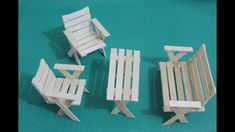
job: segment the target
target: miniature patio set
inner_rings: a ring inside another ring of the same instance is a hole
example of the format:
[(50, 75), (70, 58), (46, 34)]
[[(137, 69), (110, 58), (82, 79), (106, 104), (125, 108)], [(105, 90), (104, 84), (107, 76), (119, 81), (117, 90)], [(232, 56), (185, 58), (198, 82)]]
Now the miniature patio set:
[[(60, 71), (66, 78), (57, 78), (49, 67), (44, 59), (40, 60), (39, 67), (35, 76), (32, 80), (32, 84), (45, 100), (48, 104), (57, 104), (60, 108), (56, 115), (68, 115), (73, 120), (79, 122), (81, 121), (68, 109), (72, 105), (80, 105), (81, 103), (83, 92), (87, 93), (91, 92), (86, 87), (86, 80), (78, 78), (85, 68), (81, 63), (79, 58), (87, 55), (95, 51), (100, 50), (106, 58), (104, 38), (110, 35), (97, 19), (91, 19), (91, 15), (88, 7), (83, 8), (83, 9), (67, 15), (62, 15), (65, 29), (64, 33), (70, 44), (71, 48), (68, 52), (69, 57), (74, 57), (78, 65), (64, 64), (55, 64), (53, 68)], [(205, 111), (205, 105), (216, 93), (216, 91), (213, 80), (207, 56), (205, 44), (202, 44), (198, 51), (187, 61), (178, 61), (189, 52), (193, 52), (193, 47), (173, 46), (164, 46), (164, 49), (167, 53), (170, 60), (166, 62), (159, 62), (160, 69), (163, 100), (163, 108), (164, 112), (173, 112), (177, 114), (167, 121), (162, 125), (168, 125), (178, 120), (185, 123), (188, 122), (184, 114), (191, 112), (201, 112)], [(107, 94), (106, 99), (115, 103), (116, 107), (112, 110), (111, 114), (117, 114), (122, 111), (127, 117), (136, 118), (125, 105), (130, 101), (138, 102), (139, 84), (140, 56), (140, 51), (135, 50), (111, 48), (108, 79)], [(73, 75), (67, 71), (74, 71)], [(173, 52), (179, 52), (176, 54)]]

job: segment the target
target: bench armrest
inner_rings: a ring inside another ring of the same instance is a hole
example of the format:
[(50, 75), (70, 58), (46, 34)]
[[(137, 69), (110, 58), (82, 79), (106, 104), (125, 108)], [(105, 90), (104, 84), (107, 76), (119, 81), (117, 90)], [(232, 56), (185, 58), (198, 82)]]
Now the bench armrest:
[(192, 47), (178, 46), (164, 46), (164, 50), (167, 51), (173, 51), (186, 52), (193, 52), (193, 48)]
[(201, 108), (202, 106), (201, 102), (197, 101), (169, 101), (169, 106), (172, 107), (187, 108)]
[[(164, 50), (167, 52), (168, 56), (171, 61), (177, 61), (184, 56), (189, 52), (193, 52), (193, 48), (191, 47), (177, 46), (164, 46)], [(176, 56), (174, 53), (174, 52), (179, 52)]]
[(54, 69), (59, 70), (68, 70), (79, 71), (83, 71), (85, 67), (86, 66), (81, 65), (77, 65), (65, 64), (55, 64), (54, 67)]
[(110, 36), (109, 32), (105, 29), (101, 23), (95, 18), (93, 19), (92, 20), (93, 24), (95, 25), (96, 31), (97, 33), (101, 35), (102, 39), (106, 38), (106, 37)]

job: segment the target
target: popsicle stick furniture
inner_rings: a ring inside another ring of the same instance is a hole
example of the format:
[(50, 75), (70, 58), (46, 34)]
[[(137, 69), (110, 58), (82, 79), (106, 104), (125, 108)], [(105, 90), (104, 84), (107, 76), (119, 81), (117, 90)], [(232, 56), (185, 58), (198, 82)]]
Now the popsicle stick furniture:
[[(55, 63), (54, 69), (58, 69), (66, 78), (56, 78), (54, 74), (47, 64), (46, 63), (44, 59), (42, 59), (41, 58), (39, 67), (35, 76), (32, 80), (32, 84), (44, 99), (45, 99), (47, 103), (52, 104), (57, 104), (60, 108), (60, 110), (56, 113), (59, 115), (64, 115), (64, 111), (71, 119), (75, 121), (80, 122), (80, 120), (67, 108), (73, 105), (80, 105), (82, 97), (84, 91), (89, 92), (85, 87), (86, 81), (86, 80), (81, 79), (77, 79), (82, 71), (84, 70), (85, 66), (79, 65), (56, 64)], [(69, 74), (67, 70), (70, 70), (75, 71), (73, 75)]]
[(120, 111), (124, 113), (127, 117), (134, 118), (134, 115), (130, 112), (126, 106), (129, 101), (131, 101), (138, 102), (139, 82), (139, 77), (140, 57), (140, 51), (134, 50), (134, 52), (131, 50), (126, 50), (126, 56), (124, 52), (124, 49), (120, 49), (112, 48), (111, 51), (109, 69), (108, 87), (107, 90), (107, 100), (113, 101), (116, 105), (116, 107), (112, 110), (111, 114), (118, 114)]
[[(69, 57), (70, 57), (74, 56), (77, 63), (80, 64), (79, 56), (82, 57), (86, 56), (88, 54), (97, 50), (102, 50), (104, 56), (106, 57), (105, 49), (104, 48), (106, 45), (103, 40), (110, 35), (108, 32), (101, 24), (96, 18), (92, 19), (91, 20), (91, 15), (89, 10), (89, 6), (77, 11), (70, 14), (64, 15), (62, 17), (64, 23), (64, 27), (65, 27), (64, 33), (68, 40), (70, 44), (71, 48), (68, 53)], [(95, 28), (95, 31), (92, 30)], [(92, 25), (93, 22), (94, 27)]]
[[(160, 67), (162, 87), (164, 110), (164, 112), (174, 112), (177, 114), (162, 125), (168, 125), (174, 122), (179, 119), (180, 122), (188, 122), (184, 114), (191, 112), (204, 112), (206, 103), (216, 94), (216, 90), (214, 84), (210, 68), (206, 52), (205, 44), (202, 44), (199, 50), (187, 61), (183, 61), (179, 62), (178, 60), (182, 57), (188, 52), (193, 52), (193, 49), (190, 47), (168, 46), (163, 47), (168, 54), (170, 61), (166, 62), (159, 62)], [(175, 51), (180, 53), (174, 56)]]

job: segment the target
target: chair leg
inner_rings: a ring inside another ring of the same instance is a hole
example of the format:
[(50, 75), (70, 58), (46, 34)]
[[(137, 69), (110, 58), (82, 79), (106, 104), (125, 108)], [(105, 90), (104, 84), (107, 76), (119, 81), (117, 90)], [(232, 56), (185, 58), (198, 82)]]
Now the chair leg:
[(107, 57), (106, 54), (105, 50), (106, 49), (102, 48), (102, 51), (105, 58)]
[(55, 99), (55, 103), (68, 115), (71, 119), (75, 121), (80, 122), (80, 121), (68, 108), (61, 102), (57, 99)]
[(69, 57), (72, 57), (75, 51), (72, 47), (71, 47), (69, 51), (67, 53)]
[(81, 65), (81, 63), (79, 59), (79, 57), (77, 53), (74, 53), (75, 60), (78, 65)]
[(119, 108), (126, 116), (131, 118), (135, 118), (135, 117), (127, 108), (124, 104), (123, 105), (121, 101), (114, 101)]
[(183, 110), (175, 115), (175, 116), (165, 122), (163, 125), (169, 125), (174, 122), (178, 119), (185, 115), (188, 111), (189, 110), (185, 109)]

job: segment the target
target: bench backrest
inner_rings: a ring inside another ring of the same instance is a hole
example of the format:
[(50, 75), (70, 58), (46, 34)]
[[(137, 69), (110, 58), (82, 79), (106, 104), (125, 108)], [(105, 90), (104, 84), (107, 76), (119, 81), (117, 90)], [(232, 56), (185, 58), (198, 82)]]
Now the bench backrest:
[(49, 68), (44, 59), (41, 59), (40, 62), (39, 67), (35, 76), (32, 80), (32, 83), (33, 85), (36, 89), (43, 97), (47, 102), (47, 103), (52, 102), (52, 99), (49, 97), (45, 96), (45, 91), (51, 89), (54, 85), (56, 78), (54, 74), (50, 68)]
[(199, 49), (187, 63), (189, 70), (189, 72), (193, 95), (194, 95), (194, 100), (197, 101), (202, 101), (200, 102), (204, 105), (216, 94), (216, 90), (214, 85), (213, 78), (211, 72), (210, 67), (207, 56), (206, 52), (206, 48), (204, 44), (202, 44), (202, 45)]
[(77, 39), (82, 35), (80, 34), (84, 34), (91, 31), (92, 30), (91, 25), (91, 17), (89, 9), (89, 7), (86, 7), (78, 11), (74, 12), (70, 14), (64, 15), (62, 17), (64, 24), (65, 29), (70, 32), (71, 32), (73, 36)]

